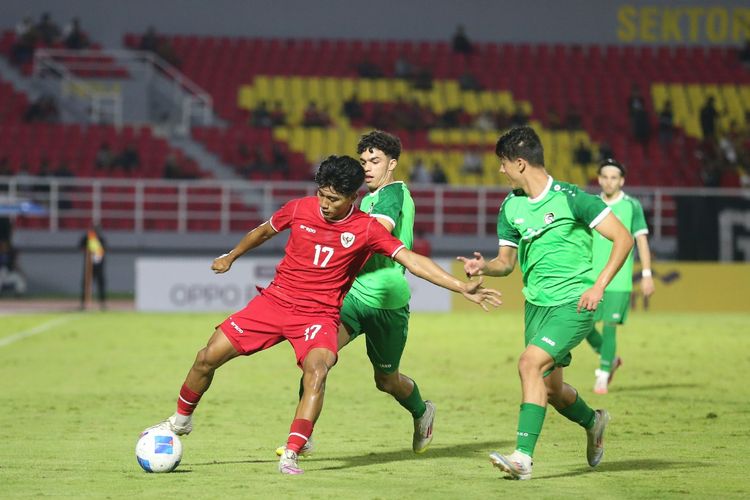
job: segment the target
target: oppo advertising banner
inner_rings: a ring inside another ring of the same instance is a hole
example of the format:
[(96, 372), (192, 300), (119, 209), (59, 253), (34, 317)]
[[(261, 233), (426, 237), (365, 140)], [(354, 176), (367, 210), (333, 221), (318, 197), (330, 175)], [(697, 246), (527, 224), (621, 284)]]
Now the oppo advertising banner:
[[(210, 270), (211, 259), (201, 258), (146, 258), (136, 259), (135, 294), (137, 311), (185, 312), (220, 311), (232, 311), (240, 309), (257, 294), (256, 286), (266, 286), (274, 275), (279, 258), (246, 258), (236, 261), (229, 272), (218, 275)], [(410, 311), (437, 312), (451, 311), (451, 292), (433, 285), (406, 272), (412, 293)], [(438, 259), (437, 263), (446, 270), (451, 268), (451, 259)]]

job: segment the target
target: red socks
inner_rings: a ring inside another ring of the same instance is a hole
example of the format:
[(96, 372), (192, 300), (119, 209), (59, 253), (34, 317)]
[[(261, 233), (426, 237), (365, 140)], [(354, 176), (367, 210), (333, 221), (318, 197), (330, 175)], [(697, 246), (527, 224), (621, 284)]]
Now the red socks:
[(177, 413), (184, 415), (191, 415), (200, 401), (202, 395), (194, 392), (185, 385), (183, 384), (180, 391), (179, 397), (177, 401)]
[(290, 428), (290, 432), (286, 446), (287, 449), (292, 451), (298, 453), (308, 440), (312, 433), (313, 429), (313, 422), (305, 419), (294, 419)]

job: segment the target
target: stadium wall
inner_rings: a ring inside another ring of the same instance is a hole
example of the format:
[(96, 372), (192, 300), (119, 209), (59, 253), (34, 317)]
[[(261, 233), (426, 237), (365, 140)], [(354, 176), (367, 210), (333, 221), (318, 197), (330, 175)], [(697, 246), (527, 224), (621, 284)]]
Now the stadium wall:
[(683, 0), (679, 2), (634, 0), (609, 2), (598, 0), (571, 0), (563, 2), (532, 0), (517, 2), (490, 0), (418, 0), (384, 3), (355, 0), (324, 0), (317, 2), (302, 0), (259, 0), (251, 1), (229, 0), (159, 0), (104, 1), (100, 0), (67, 0), (63, 3), (44, 0), (4, 0), (0, 6), (0, 18), (4, 27), (11, 28), (26, 15), (36, 18), (43, 12), (50, 12), (57, 22), (66, 23), (71, 17), (79, 17), (85, 30), (96, 40), (108, 47), (120, 47), (124, 32), (141, 33), (151, 24), (164, 33), (250, 37), (302, 37), (448, 40), (458, 24), (463, 24), (470, 39), (479, 41), (626, 44), (675, 44), (740, 45), (750, 34), (750, 8), (746, 1), (720, 1)]

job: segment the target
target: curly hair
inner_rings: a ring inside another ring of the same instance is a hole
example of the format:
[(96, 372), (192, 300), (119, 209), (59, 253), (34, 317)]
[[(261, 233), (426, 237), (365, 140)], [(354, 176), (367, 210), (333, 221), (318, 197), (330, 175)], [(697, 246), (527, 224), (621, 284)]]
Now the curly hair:
[(349, 156), (342, 156), (332, 155), (322, 161), (315, 175), (315, 181), (320, 188), (329, 187), (339, 194), (346, 196), (355, 195), (364, 182), (364, 171), (359, 161)]
[(362, 136), (357, 146), (357, 153), (360, 154), (367, 150), (377, 149), (384, 152), (390, 158), (398, 160), (401, 152), (401, 140), (396, 136), (386, 132), (378, 130), (374, 130)]

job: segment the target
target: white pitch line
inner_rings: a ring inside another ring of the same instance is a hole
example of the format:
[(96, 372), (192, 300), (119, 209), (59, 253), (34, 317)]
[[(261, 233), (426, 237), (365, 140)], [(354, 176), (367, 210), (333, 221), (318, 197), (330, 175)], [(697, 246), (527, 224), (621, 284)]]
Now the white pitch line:
[(70, 315), (60, 317), (50, 320), (26, 331), (17, 332), (6, 337), (0, 338), (0, 348), (24, 339), (30, 337), (43, 333), (62, 323), (69, 321), (74, 316)]

